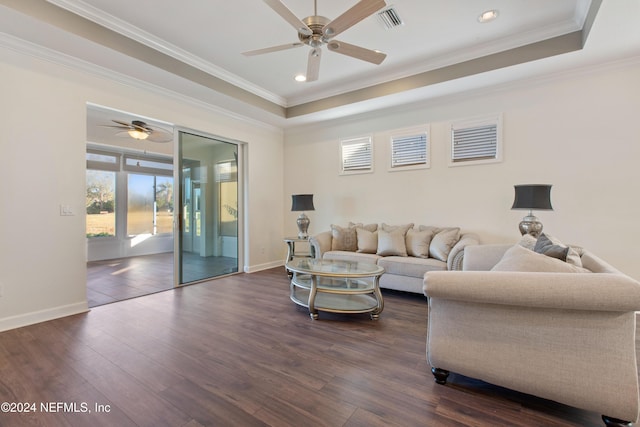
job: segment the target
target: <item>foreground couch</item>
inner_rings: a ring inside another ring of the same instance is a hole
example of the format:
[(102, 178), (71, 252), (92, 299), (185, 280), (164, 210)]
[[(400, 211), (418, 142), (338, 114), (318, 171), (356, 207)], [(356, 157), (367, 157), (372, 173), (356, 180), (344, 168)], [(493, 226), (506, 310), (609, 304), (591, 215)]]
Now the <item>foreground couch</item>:
[(429, 272), (425, 275), (424, 292), (429, 301), (427, 349), (427, 358), (437, 383), (445, 384), (450, 371), (519, 391), (602, 414), (606, 425), (627, 425), (638, 420), (638, 377), (636, 359), (636, 311), (640, 309), (640, 284), (586, 250), (577, 250), (577, 262), (569, 263), (517, 245), (479, 245), (466, 247), (462, 271), (448, 272)]
[(386, 270), (379, 280), (380, 287), (422, 294), (424, 274), (428, 271), (443, 271), (461, 269), (465, 246), (479, 244), (477, 236), (471, 233), (461, 233), (458, 227), (438, 227), (409, 224), (398, 225), (349, 223), (346, 227), (332, 225), (331, 229), (320, 233), (310, 238), (310, 243), (315, 257), (324, 259), (374, 263), (381, 266)]

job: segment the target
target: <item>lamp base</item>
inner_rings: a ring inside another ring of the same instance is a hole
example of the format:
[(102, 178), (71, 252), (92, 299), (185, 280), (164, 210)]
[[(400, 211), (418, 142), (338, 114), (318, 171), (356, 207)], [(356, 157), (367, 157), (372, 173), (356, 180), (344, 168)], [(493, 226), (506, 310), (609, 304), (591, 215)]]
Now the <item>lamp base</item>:
[(309, 218), (308, 218), (304, 212), (301, 212), (297, 219), (297, 224), (299, 232), (298, 233), (298, 238), (303, 239), (307, 239), (308, 237), (308, 233), (307, 233), (310, 222)]
[(536, 238), (540, 235), (543, 229), (543, 224), (539, 221), (537, 217), (532, 215), (529, 215), (524, 217), (522, 221), (519, 224), (519, 229), (522, 235), (528, 234)]

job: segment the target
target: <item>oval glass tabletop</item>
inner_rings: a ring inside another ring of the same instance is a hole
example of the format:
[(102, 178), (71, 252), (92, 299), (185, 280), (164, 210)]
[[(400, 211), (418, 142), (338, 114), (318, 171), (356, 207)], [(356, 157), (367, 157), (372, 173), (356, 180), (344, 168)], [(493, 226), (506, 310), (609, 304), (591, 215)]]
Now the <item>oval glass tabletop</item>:
[(385, 270), (381, 267), (374, 264), (358, 262), (301, 258), (297, 258), (286, 263), (286, 268), (297, 273), (308, 274), (319, 276), (346, 277), (363, 277), (381, 275)]

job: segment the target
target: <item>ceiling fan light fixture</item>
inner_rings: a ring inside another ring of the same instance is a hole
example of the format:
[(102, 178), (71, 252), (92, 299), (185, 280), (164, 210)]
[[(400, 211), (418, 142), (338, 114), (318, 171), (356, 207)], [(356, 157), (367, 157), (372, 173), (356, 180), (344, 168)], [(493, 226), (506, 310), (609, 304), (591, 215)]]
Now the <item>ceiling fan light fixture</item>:
[(492, 21), (498, 18), (498, 10), (494, 9), (492, 10), (488, 10), (482, 13), (478, 18), (478, 22), (483, 23), (491, 22)]
[(148, 138), (149, 134), (148, 132), (141, 131), (137, 129), (129, 129), (128, 132), (129, 136), (137, 140), (144, 140)]

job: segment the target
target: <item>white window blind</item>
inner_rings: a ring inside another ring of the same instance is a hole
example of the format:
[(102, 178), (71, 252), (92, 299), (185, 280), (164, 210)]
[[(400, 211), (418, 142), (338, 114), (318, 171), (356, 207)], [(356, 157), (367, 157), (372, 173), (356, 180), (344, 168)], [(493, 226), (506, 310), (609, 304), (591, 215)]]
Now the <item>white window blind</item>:
[(428, 138), (427, 133), (418, 133), (418, 134), (398, 136), (391, 136), (391, 167), (394, 168), (406, 166), (421, 165), (427, 165), (427, 150)]
[(371, 137), (365, 137), (363, 138), (359, 138), (341, 141), (341, 153), (342, 171), (343, 173), (356, 172), (364, 172), (372, 170), (372, 161), (373, 157), (372, 152), (372, 142)]
[(499, 118), (494, 117), (490, 119), (471, 121), (452, 125), (451, 130), (451, 160), (452, 164), (470, 162), (495, 161), (500, 160), (500, 122)]

